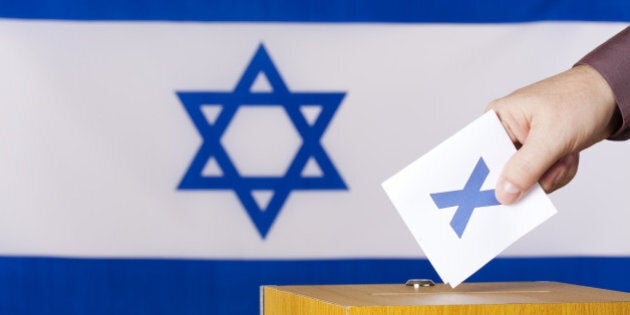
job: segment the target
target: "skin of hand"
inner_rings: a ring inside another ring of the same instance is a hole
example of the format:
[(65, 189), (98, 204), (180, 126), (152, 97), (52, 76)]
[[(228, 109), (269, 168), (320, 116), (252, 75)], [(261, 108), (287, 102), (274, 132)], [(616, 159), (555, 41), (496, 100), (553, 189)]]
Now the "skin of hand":
[(548, 194), (572, 181), (577, 171), (580, 151), (608, 137), (620, 127), (621, 119), (613, 93), (605, 79), (594, 69), (587, 65), (580, 65), (571, 69), (518, 90), (489, 104), (486, 111), (491, 109), (495, 111), (511, 139), (518, 149), (506, 164), (498, 181), (495, 192), (498, 201), (505, 205), (517, 202), (537, 181)]

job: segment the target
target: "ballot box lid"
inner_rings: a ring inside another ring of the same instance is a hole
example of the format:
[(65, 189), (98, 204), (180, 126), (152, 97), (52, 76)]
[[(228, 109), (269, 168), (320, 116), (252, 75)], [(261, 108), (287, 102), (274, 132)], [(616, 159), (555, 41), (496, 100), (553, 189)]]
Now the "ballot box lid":
[(491, 282), (489, 283), (463, 283), (454, 289), (445, 284), (438, 284), (434, 286), (416, 288), (402, 284), (354, 285), (326, 285), (304, 286), (277, 286), (273, 288), (286, 292), (316, 299), (343, 306), (380, 306), (403, 305), (450, 305), (473, 304), (511, 304), (574, 303), (630, 302), (630, 293), (621, 292), (555, 282)]
[(630, 293), (607, 290), (555, 282), (499, 282), (495, 283), (464, 283), (454, 289), (444, 283), (428, 287), (414, 287), (401, 284), (363, 285), (264, 286), (261, 290), (261, 312), (265, 315), (299, 314), (304, 315), (359, 315), (396, 314), (400, 315), (413, 314), (466, 314), (470, 315), (485, 314), (519, 314), (523, 315), (546, 314), (604, 314), (613, 315), (630, 314)]

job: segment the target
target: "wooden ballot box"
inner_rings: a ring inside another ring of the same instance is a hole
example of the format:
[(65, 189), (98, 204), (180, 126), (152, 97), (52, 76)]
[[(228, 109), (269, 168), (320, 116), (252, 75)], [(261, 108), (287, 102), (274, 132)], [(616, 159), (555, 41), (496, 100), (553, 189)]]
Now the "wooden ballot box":
[(356, 315), (393, 314), (397, 315), (436, 314), (444, 315), (457, 314), (479, 315), (498, 314), (570, 314), (630, 314), (630, 293), (606, 290), (554, 282), (506, 282), (504, 283), (464, 283), (454, 289), (442, 284), (426, 287), (413, 287), (402, 284), (368, 285), (327, 285), (305, 286), (262, 286), (261, 291), (262, 315)]

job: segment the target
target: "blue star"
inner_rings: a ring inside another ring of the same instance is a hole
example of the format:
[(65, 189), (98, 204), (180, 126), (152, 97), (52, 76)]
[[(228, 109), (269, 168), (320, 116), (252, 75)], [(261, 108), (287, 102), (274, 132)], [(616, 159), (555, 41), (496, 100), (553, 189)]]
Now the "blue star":
[(498, 205), (500, 204), (496, 198), (494, 190), (488, 190), (480, 191), (481, 188), (489, 172), (489, 170), (482, 157), (480, 158), (465, 186), (463, 190), (435, 193), (430, 195), (439, 209), (458, 206), (457, 210), (450, 223), (451, 227), (455, 231), (459, 238), (461, 238), (471, 216), (475, 208)]
[[(347, 187), (319, 141), (346, 93), (290, 92), (262, 43), (241, 78), (232, 92), (196, 91), (176, 92), (179, 98), (203, 139), (202, 144), (177, 188), (183, 190), (218, 189), (234, 190), (262, 237), (265, 237), (292, 190), (345, 190)], [(284, 109), (303, 141), (285, 174), (277, 177), (261, 176), (241, 176), (222, 145), (220, 139), (240, 106), (279, 106)], [(271, 92), (252, 92), (251, 88), (259, 73), (265, 74), (272, 88)], [(265, 210), (261, 209), (251, 193), (257, 190), (268, 190), (274, 192)], [(301, 111), (300, 106), (320, 105), (321, 109), (320, 114), (313, 123), (309, 124)], [(214, 123), (207, 121), (202, 111), (203, 104), (216, 104), (222, 107)], [(307, 162), (311, 158), (318, 162), (322, 175), (318, 177), (303, 176), (302, 172)], [(202, 170), (211, 157), (215, 159), (222, 172), (220, 176), (203, 176)]]

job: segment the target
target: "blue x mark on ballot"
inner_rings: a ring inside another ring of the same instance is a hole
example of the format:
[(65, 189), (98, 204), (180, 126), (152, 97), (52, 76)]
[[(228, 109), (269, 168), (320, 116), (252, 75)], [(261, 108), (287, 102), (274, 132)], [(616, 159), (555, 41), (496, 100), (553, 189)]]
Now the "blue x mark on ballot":
[(450, 223), (451, 226), (460, 239), (475, 208), (498, 205), (500, 204), (495, 196), (495, 190), (480, 190), (489, 172), (489, 170), (482, 157), (480, 158), (475, 167), (463, 190), (436, 193), (430, 194), (433, 200), (439, 209), (457, 206), (458, 207)]

